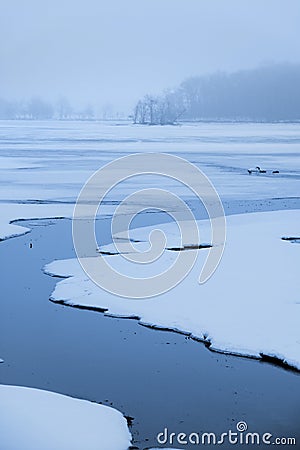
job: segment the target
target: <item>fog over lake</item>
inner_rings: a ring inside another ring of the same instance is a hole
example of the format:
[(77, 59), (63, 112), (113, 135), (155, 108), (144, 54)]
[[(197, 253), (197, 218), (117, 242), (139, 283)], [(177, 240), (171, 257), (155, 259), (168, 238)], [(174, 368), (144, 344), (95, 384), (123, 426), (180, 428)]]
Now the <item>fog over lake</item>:
[(88, 1), (54, 0), (50, 2), (13, 0), (1, 4), (0, 27), (0, 56), (1, 60), (0, 83), (0, 97), (17, 100), (38, 96), (52, 102), (64, 95), (77, 107), (83, 107), (88, 103), (94, 103), (99, 109), (110, 108), (128, 113), (140, 97), (147, 93), (156, 94), (167, 88), (176, 86), (188, 77), (223, 71), (229, 72), (256, 67), (268, 63), (300, 63), (299, 41), (300, 6), (298, 0), (266, 0), (262, 2), (258, 0), (201, 1), (197, 0), (155, 0), (142, 2), (137, 0)]

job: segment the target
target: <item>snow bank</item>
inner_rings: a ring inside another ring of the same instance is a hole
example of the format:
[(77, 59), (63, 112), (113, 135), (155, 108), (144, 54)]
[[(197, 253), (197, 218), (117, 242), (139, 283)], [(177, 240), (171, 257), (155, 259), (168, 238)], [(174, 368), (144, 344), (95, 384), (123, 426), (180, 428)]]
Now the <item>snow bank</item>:
[[(109, 294), (93, 284), (75, 260), (56, 261), (46, 266), (45, 271), (51, 274), (70, 277), (58, 283), (51, 297), (53, 301), (61, 301), (68, 305), (78, 305), (106, 310), (106, 314), (125, 317), (139, 317), (141, 323), (156, 327), (178, 330), (210, 344), (210, 348), (214, 350), (259, 358), (266, 356), (275, 357), (290, 365), (300, 369), (300, 310), (299, 245), (282, 240), (282, 236), (299, 236), (300, 211), (294, 210), (229, 216), (227, 220), (227, 242), (224, 255), (219, 267), (211, 279), (203, 285), (198, 285), (198, 278), (208, 250), (204, 249), (199, 250), (197, 263), (184, 281), (171, 291), (152, 299), (138, 300), (120, 298)], [(98, 255), (107, 258), (122, 274), (129, 263), (118, 253), (112, 256)], [(132, 231), (130, 239), (147, 241), (150, 228), (142, 228)], [(170, 240), (174, 242), (174, 224), (164, 224), (159, 226)], [(131, 263), (132, 269), (130, 275), (137, 273), (137, 266)], [(134, 245), (143, 249), (145, 244), (136, 242)], [(138, 266), (138, 273), (147, 270), (143, 267)], [(200, 231), (207, 228), (200, 223)], [(165, 250), (164, 256), (172, 252)], [(162, 258), (164, 265), (167, 258)]]
[(7, 450), (81, 450), (85, 449), (92, 450), (126, 450), (130, 445), (131, 436), (128, 430), (126, 421), (122, 414), (113, 408), (41, 390), (21, 387), (0, 385), (0, 450)]
[(30, 231), (28, 228), (14, 224), (13, 222), (17, 220), (36, 219), (53, 218), (72, 217), (73, 205), (63, 204), (28, 204), (8, 203), (4, 203), (0, 205), (0, 240), (25, 234)]

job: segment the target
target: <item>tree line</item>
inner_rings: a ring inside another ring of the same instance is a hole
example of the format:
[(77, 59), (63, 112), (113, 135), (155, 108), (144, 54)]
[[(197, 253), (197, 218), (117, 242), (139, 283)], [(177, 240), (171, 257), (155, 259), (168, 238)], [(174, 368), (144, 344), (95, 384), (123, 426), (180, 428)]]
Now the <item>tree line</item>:
[(31, 99), (24, 101), (11, 101), (1, 98), (0, 99), (0, 119), (15, 119), (38, 120), (54, 119), (63, 120), (94, 120), (98, 118), (107, 120), (115, 118), (119, 118), (122, 114), (115, 113), (110, 105), (105, 105), (98, 113), (93, 106), (89, 104), (86, 107), (79, 109), (73, 107), (67, 98), (60, 98), (57, 102), (52, 103), (40, 97), (32, 97)]
[(250, 70), (239, 71), (231, 74), (220, 72), (205, 76), (191, 77), (182, 82), (176, 89), (168, 90), (157, 96), (147, 95), (136, 103), (133, 115), (133, 122), (141, 124), (172, 124), (182, 121), (224, 120), (237, 121), (259, 121), (263, 122), (282, 121), (300, 121), (300, 65), (282, 64), (264, 66)]

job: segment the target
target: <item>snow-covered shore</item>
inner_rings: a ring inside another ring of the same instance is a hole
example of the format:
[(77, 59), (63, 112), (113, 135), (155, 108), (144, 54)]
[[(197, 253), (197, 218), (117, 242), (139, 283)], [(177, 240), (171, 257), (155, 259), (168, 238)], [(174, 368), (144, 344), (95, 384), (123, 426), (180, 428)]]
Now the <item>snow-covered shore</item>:
[[(299, 245), (282, 240), (282, 236), (299, 236), (300, 210), (237, 215), (228, 217), (228, 234), (225, 252), (219, 268), (210, 280), (202, 286), (198, 285), (198, 277), (208, 250), (200, 249), (197, 263), (185, 280), (173, 290), (154, 298), (146, 300), (135, 300), (116, 297), (102, 290), (92, 282), (82, 270), (77, 260), (56, 261), (44, 267), (47, 273), (68, 278), (58, 283), (51, 297), (53, 301), (62, 302), (67, 305), (77, 305), (105, 310), (107, 314), (119, 317), (138, 317), (141, 323), (155, 327), (181, 331), (208, 343), (212, 350), (258, 358), (274, 357), (293, 367), (300, 369), (300, 345), (299, 322), (300, 318), (299, 299)], [(120, 255), (100, 256), (108, 259), (122, 273), (130, 264)], [(132, 229), (131, 238), (138, 241), (148, 240), (149, 228)], [(158, 227), (174, 240), (174, 224), (164, 224)], [(145, 242), (134, 244), (139, 248), (144, 250)], [(131, 275), (137, 270), (134, 266)]]
[(0, 450), (60, 450), (81, 450), (85, 449), (94, 450), (104, 449), (109, 450), (127, 450), (131, 443), (131, 436), (128, 430), (126, 419), (116, 410), (110, 407), (46, 391), (22, 387), (0, 385)]

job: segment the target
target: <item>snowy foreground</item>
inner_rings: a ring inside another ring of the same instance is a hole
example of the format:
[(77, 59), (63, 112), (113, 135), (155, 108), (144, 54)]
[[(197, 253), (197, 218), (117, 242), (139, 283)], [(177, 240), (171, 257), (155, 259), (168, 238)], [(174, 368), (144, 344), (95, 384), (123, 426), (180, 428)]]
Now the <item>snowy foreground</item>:
[[(210, 280), (202, 286), (197, 283), (208, 249), (199, 250), (197, 263), (184, 281), (171, 291), (157, 297), (145, 300), (124, 299), (114, 296), (100, 289), (83, 272), (76, 259), (53, 262), (45, 267), (46, 273), (69, 278), (59, 282), (52, 295), (53, 301), (59, 301), (69, 305), (78, 305), (106, 310), (106, 314), (125, 317), (139, 317), (141, 323), (156, 327), (178, 330), (208, 343), (212, 350), (260, 358), (266, 356), (276, 357), (289, 365), (300, 369), (300, 311), (299, 244), (283, 240), (282, 237), (299, 236), (300, 210), (235, 215), (227, 217), (227, 243), (221, 264)], [(100, 259), (104, 257), (123, 274), (129, 263), (120, 254), (110, 255), (99, 254)], [(163, 224), (158, 227), (164, 231), (168, 239), (168, 246), (176, 244), (176, 226), (172, 224)], [(131, 231), (130, 239), (147, 241), (150, 228), (140, 228)], [(165, 267), (168, 255), (177, 255), (175, 250), (166, 250), (161, 262), (156, 261), (156, 271)], [(200, 222), (199, 226), (201, 238), (207, 239), (205, 222)], [(141, 265), (137, 266), (133, 264), (133, 269), (129, 269), (128, 274), (140, 273)], [(145, 250), (145, 242), (135, 243), (140, 250)], [(101, 251), (112, 251), (112, 245), (101, 248)]]
[(29, 388), (0, 385), (0, 450), (7, 450), (60, 450), (81, 450), (85, 449), (94, 450), (127, 450), (130, 445), (131, 436), (128, 430), (126, 420), (121, 413), (114, 409), (106, 406), (53, 393)]

